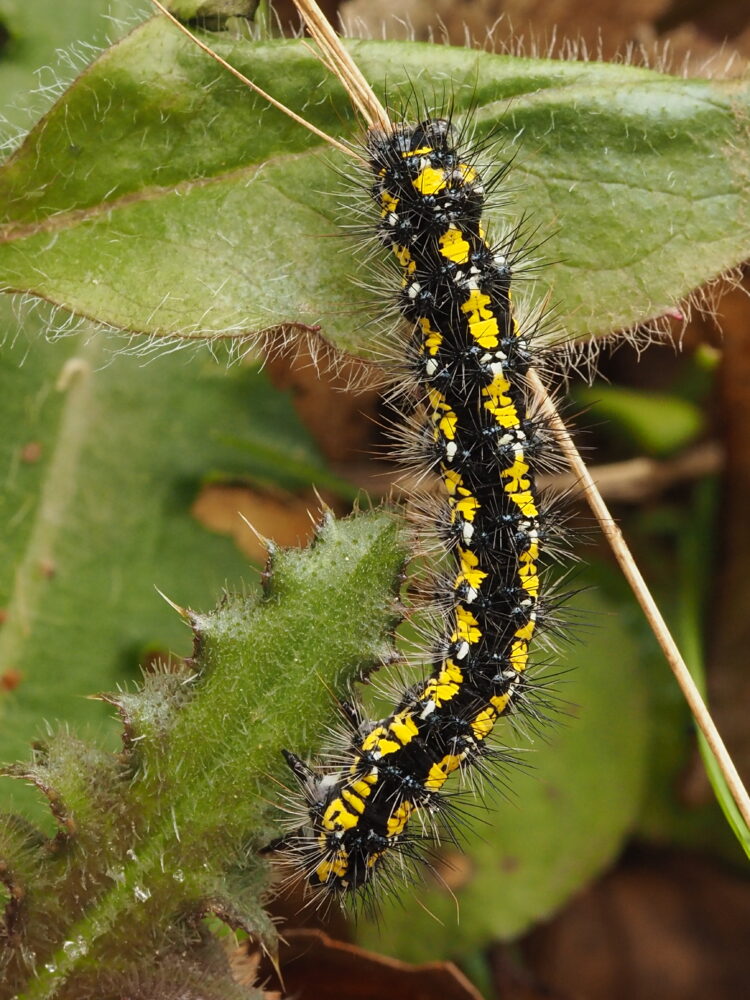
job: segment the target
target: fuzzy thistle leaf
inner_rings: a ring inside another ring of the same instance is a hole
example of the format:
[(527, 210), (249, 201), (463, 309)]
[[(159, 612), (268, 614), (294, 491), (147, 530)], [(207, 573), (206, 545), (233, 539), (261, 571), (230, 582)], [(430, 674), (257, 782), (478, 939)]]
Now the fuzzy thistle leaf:
[(268, 882), (267, 864), (256, 851), (279, 833), (278, 786), (287, 782), (280, 749), (289, 746), (306, 753), (332, 714), (332, 699), (390, 653), (389, 637), (397, 621), (395, 597), (406, 550), (396, 521), (381, 511), (338, 522), (327, 516), (309, 550), (276, 551), (269, 565), (265, 594), (225, 597), (214, 613), (192, 616), (196, 637), (195, 656), (176, 670), (148, 676), (139, 692), (105, 696), (118, 710), (124, 725), (124, 749), (115, 755), (90, 747), (63, 730), (36, 747), (30, 763), (11, 766), (6, 772), (36, 784), (48, 798), (60, 831), (48, 840), (9, 818), (0, 830), (1, 877), (6, 886), (2, 998), (20, 995), (30, 1000), (121, 996), (214, 998), (255, 996), (231, 983), (221, 948), (204, 930), (200, 917), (211, 911), (273, 947), (274, 932), (260, 900)]

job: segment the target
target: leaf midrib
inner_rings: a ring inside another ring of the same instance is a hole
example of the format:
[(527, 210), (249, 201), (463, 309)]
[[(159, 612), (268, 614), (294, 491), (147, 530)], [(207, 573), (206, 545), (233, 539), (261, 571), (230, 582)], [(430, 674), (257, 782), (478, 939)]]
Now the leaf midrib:
[(263, 172), (271, 166), (281, 166), (309, 156), (320, 151), (317, 146), (307, 150), (290, 154), (279, 154), (248, 166), (238, 167), (206, 177), (191, 178), (168, 185), (148, 185), (115, 198), (101, 201), (83, 208), (56, 211), (39, 221), (31, 222), (8, 222), (0, 227), (0, 244), (31, 238), (39, 234), (56, 233), (102, 217), (137, 204), (157, 201), (166, 197), (187, 195), (194, 189), (200, 189), (233, 181), (246, 181)]

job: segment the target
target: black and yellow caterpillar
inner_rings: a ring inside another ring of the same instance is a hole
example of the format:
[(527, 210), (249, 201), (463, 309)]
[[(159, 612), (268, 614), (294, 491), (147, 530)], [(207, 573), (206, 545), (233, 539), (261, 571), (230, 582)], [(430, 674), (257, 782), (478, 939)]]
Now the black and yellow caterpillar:
[[(431, 676), (406, 690), (391, 715), (373, 723), (357, 718), (342, 768), (316, 769), (287, 752), (288, 762), (303, 787), (310, 820), (284, 840), (311, 885), (339, 894), (368, 885), (376, 872), (398, 858), (402, 864), (424, 852), (436, 815), (450, 802), (442, 788), (450, 775), (486, 760), (495, 722), (510, 712), (529, 708), (529, 649), (547, 611), (541, 595), (540, 555), (557, 522), (546, 513), (535, 483), (535, 472), (548, 458), (550, 435), (542, 420), (534, 417), (525, 378), (532, 360), (533, 326), (524, 332), (514, 315), (511, 282), (515, 254), (513, 235), (493, 247), (481, 222), (488, 194), (470, 150), (447, 118), (430, 118), (414, 125), (400, 123), (389, 130), (371, 128), (365, 148), (373, 179), (371, 190), (380, 215), (375, 227), (379, 241), (392, 249), (402, 278), (397, 302), (407, 330), (404, 346), (422, 430), (421, 461), (438, 472), (445, 487), (445, 511), (439, 528), (456, 564), (449, 587), (447, 629), (436, 645)], [(504, 173), (500, 168), (487, 187), (492, 187)]]

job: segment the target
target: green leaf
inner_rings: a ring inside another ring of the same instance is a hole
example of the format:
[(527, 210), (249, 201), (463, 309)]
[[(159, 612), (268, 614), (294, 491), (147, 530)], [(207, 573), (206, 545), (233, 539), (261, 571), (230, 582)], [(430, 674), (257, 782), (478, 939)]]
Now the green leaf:
[(648, 454), (662, 456), (671, 454), (687, 445), (700, 434), (704, 423), (704, 411), (694, 403), (671, 394), (642, 391), (618, 386), (603, 385), (598, 382), (592, 386), (576, 386), (572, 393), (575, 403), (592, 408), (595, 422), (611, 421), (620, 437), (626, 439)]
[[(333, 168), (351, 174), (353, 164), (338, 153), (324, 152), (320, 141), (257, 98), (162, 19), (153, 19), (102, 55), (66, 92), (0, 172), (0, 197), (5, 221), (0, 248), (0, 278), (8, 288), (36, 294), (105, 323), (154, 336), (240, 333), (292, 324), (318, 327), (338, 346), (366, 355), (371, 334), (366, 321), (383, 302), (353, 281), (362, 267), (331, 234), (352, 219), (334, 191), (341, 186)], [(347, 44), (368, 79), (394, 103), (440, 103), (448, 81), (457, 118), (470, 111), (480, 137), (492, 132), (506, 148), (498, 156), (517, 155), (510, 192), (512, 218), (527, 217), (551, 264), (543, 276), (569, 337), (602, 334), (661, 315), (682, 297), (748, 257), (748, 113), (749, 82), (686, 80), (623, 65), (522, 59), (442, 46), (357, 41)], [(300, 40), (237, 44), (215, 35), (210, 44), (255, 81), (329, 133), (349, 140), (359, 134), (348, 99)]]
[[(580, 618), (596, 624), (554, 664), (554, 689), (573, 718), (556, 720), (529, 754), (519, 751), (525, 768), (508, 770), (508, 798), (496, 796), (490, 812), (466, 823), (466, 859), (452, 853), (455, 870), (439, 868), (441, 877), (416, 890), (421, 906), (409, 905), (409, 889), (401, 889), (398, 899), (388, 900), (376, 924), (362, 924), (358, 934), (364, 944), (413, 961), (463, 955), (494, 940), (514, 938), (533, 924), (550, 915), (615, 858), (637, 817), (648, 766), (648, 747), (651, 727), (644, 676), (639, 665), (640, 650), (629, 626), (629, 614), (605, 602), (600, 593), (588, 589), (581, 603)], [(512, 729), (497, 735), (515, 748), (525, 744)]]
[[(81, 67), (85, 60), (90, 60), (97, 47), (110, 43), (125, 31), (125, 20), (118, 22), (118, 18), (134, 18), (134, 4), (129, 0), (70, 0), (65, 4), (65, 17), (55, 16), (53, 5), (47, 0), (31, 0), (27, 3), (16, 0), (0, 0), (0, 21), (3, 31), (3, 42), (0, 54), (0, 88), (5, 106), (2, 119), (3, 131), (30, 127), (29, 106), (48, 103), (47, 90), (56, 86), (62, 73), (70, 75), (73, 66)], [(148, 11), (148, 4), (141, 3), (141, 10)], [(29, 93), (33, 88), (41, 93)]]
[[(395, 601), (406, 551), (398, 521), (388, 513), (373, 512), (338, 523), (327, 515), (311, 548), (276, 552), (268, 565), (264, 595), (226, 598), (214, 613), (190, 615), (197, 639), (194, 658), (176, 669), (149, 677), (140, 693), (107, 695), (125, 722), (125, 748), (120, 756), (92, 748), (62, 731), (37, 750), (30, 764), (13, 766), (11, 773), (35, 783), (47, 796), (61, 830), (53, 841), (41, 843), (10, 823), (0, 830), (22, 892), (21, 915), (1, 957), (5, 964), (0, 997), (22, 996), (25, 1000), (103, 1000), (128, 994), (124, 987), (144, 972), (153, 975), (169, 957), (181, 963), (192, 960), (197, 946), (208, 947), (196, 930), (201, 915), (212, 911), (273, 947), (273, 928), (260, 903), (268, 866), (256, 851), (280, 832), (281, 800), (290, 780), (280, 752), (284, 746), (309, 754), (331, 713), (332, 698), (345, 696), (352, 681), (371, 671), (391, 650), (391, 633), (398, 621)], [(208, 989), (206, 998), (229, 995)]]
[[(262, 372), (240, 365), (227, 370), (207, 357), (159, 358), (146, 364), (134, 358), (111, 356), (106, 336), (84, 332), (51, 344), (44, 341), (30, 318), (28, 330), (0, 358), (0, 410), (5, 431), (0, 442), (0, 465), (4, 486), (0, 499), (0, 606), (4, 613), (0, 633), (0, 673), (10, 672), (19, 685), (3, 685), (0, 694), (0, 761), (23, 755), (45, 718), (81, 723), (105, 720), (82, 697), (92, 691), (112, 688), (137, 676), (139, 663), (147, 651), (190, 653), (190, 633), (154, 591), (155, 585), (182, 606), (209, 607), (225, 581), (253, 577), (245, 558), (229, 540), (209, 532), (192, 517), (191, 508), (203, 484), (218, 466), (226, 477), (298, 480), (300, 462), (311, 470), (325, 468), (285, 397), (273, 391)], [(254, 442), (261, 453), (243, 452), (231, 442), (234, 435)], [(273, 467), (268, 462), (268, 449), (278, 452)], [(0, 801), (11, 793), (5, 782)]]

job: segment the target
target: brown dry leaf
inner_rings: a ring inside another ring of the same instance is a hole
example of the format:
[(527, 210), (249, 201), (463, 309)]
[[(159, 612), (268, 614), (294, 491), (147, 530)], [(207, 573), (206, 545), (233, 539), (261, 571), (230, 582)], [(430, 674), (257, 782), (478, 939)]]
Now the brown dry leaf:
[(533, 972), (525, 967), (515, 944), (502, 943), (493, 947), (489, 956), (496, 994), (502, 1000), (581, 1000), (578, 994), (572, 995), (548, 988), (537, 981)]
[(466, 3), (449, 0), (349, 0), (341, 5), (342, 19), (350, 32), (375, 37), (427, 39), (431, 36), (459, 45), (470, 43), (496, 50), (565, 57), (576, 51), (594, 58), (612, 59), (632, 51), (634, 60), (659, 65), (664, 60), (677, 71), (684, 69), (696, 75), (738, 75), (745, 71), (750, 53), (750, 7), (732, 0), (701, 4), (674, 2), (670, 0), (627, 0), (614, 4), (606, 0), (475, 0)]
[(276, 389), (291, 390), (296, 412), (324, 455), (331, 461), (339, 462), (371, 451), (370, 441), (374, 435), (376, 426), (375, 420), (380, 393), (377, 389), (360, 388), (367, 379), (369, 369), (365, 364), (354, 359), (350, 361), (338, 359), (332, 367), (333, 359), (326, 357), (322, 350), (314, 356), (301, 345), (295, 356), (283, 355), (273, 357), (266, 363), (266, 370)]
[(267, 550), (261, 539), (246, 525), (243, 516), (263, 538), (269, 538), (282, 547), (304, 546), (311, 540), (314, 528), (313, 521), (321, 504), (313, 493), (301, 498), (290, 494), (282, 493), (276, 495), (234, 485), (210, 485), (203, 488), (191, 508), (192, 515), (209, 530), (231, 536), (239, 549), (255, 562), (265, 563)]
[[(260, 974), (261, 954), (257, 949), (249, 950), (246, 944), (229, 950), (229, 959), (233, 977), (238, 984), (244, 986), (254, 986), (260, 984)], [(261, 986), (265, 1000), (282, 1000), (282, 993), (275, 989), (267, 990)]]
[(307, 887), (298, 881), (281, 882), (269, 905), (270, 915), (285, 937), (291, 931), (316, 929), (323, 931), (331, 937), (340, 941), (350, 941), (352, 929), (343, 908), (336, 906), (325, 909), (311, 904), (311, 898), (308, 894)]
[[(280, 952), (280, 966), (284, 981), (284, 995), (299, 1000), (384, 1000), (389, 997), (404, 1000), (482, 1000), (481, 995), (451, 962), (438, 962), (417, 966), (366, 951), (354, 945), (334, 940), (320, 930), (287, 931)], [(272, 973), (270, 963), (266, 963), (268, 976)]]
[[(552, 922), (530, 933), (521, 945), (528, 971), (555, 996), (596, 1000), (734, 1000), (747, 995), (748, 971), (747, 930), (750, 925), (750, 886), (746, 878), (695, 855), (649, 851), (634, 857), (583, 893)], [(497, 984), (499, 995), (505, 997), (502, 980)]]
[(446, 36), (451, 43), (460, 45), (471, 39), (474, 44), (500, 50), (505, 46), (515, 49), (521, 41), (524, 52), (545, 54), (565, 40), (583, 43), (593, 56), (601, 49), (605, 58), (610, 57), (630, 43), (650, 40), (653, 35), (652, 23), (668, 9), (670, 0), (629, 0), (616, 4), (601, 0), (584, 4), (577, 0), (478, 0), (472, 3), (457, 3), (453, 0), (366, 0), (350, 0), (341, 7), (344, 24), (361, 34), (363, 29), (373, 37), (381, 37), (384, 25), (388, 37), (413, 37), (424, 41), (432, 33), (438, 40)]

